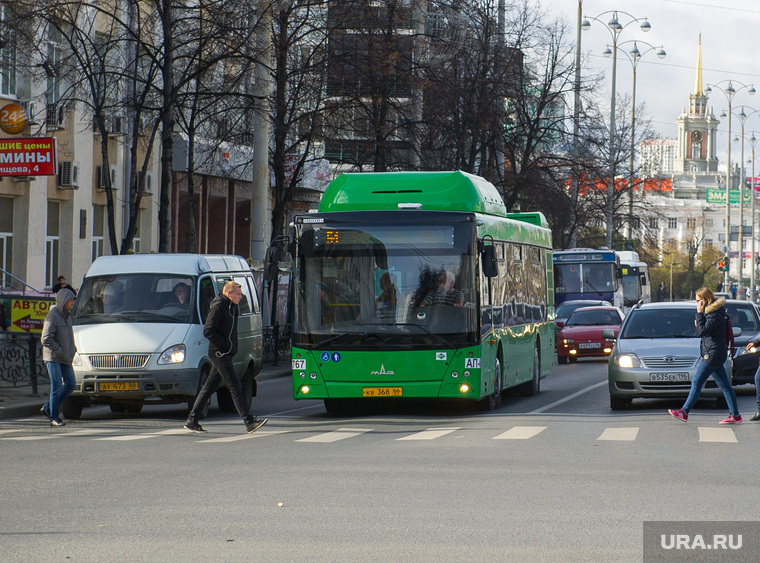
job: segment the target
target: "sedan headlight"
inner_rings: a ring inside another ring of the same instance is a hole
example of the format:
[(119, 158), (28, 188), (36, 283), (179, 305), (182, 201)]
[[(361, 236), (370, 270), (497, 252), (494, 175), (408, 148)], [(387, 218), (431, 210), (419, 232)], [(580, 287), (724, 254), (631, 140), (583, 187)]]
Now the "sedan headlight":
[(642, 367), (641, 363), (637, 356), (632, 354), (621, 354), (616, 356), (614, 361), (619, 367), (624, 368), (635, 368)]
[(564, 344), (569, 344), (574, 343), (574, 339), (568, 338), (562, 340)]
[(167, 349), (162, 353), (157, 362), (159, 365), (166, 364), (174, 364), (181, 363), (185, 360), (186, 352), (186, 348), (184, 344), (178, 344), (180, 345), (175, 345)]
[(757, 353), (757, 349), (753, 347), (752, 348), (748, 350), (746, 346), (739, 346), (738, 350), (736, 355), (739, 356), (749, 354), (753, 354)]

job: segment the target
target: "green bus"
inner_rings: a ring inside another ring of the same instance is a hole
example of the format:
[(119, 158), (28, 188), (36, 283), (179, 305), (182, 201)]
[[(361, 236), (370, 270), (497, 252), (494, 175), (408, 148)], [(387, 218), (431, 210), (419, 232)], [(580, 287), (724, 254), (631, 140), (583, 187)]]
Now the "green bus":
[(292, 340), (292, 368), (294, 399), (323, 399), (328, 413), (361, 408), (361, 401), (376, 398), (435, 398), (479, 401), (485, 410), (500, 407), (503, 390), (519, 386), (528, 396), (540, 392), (540, 379), (553, 368), (555, 346), (551, 231), (542, 213), (507, 213), (502, 198), (494, 186), (482, 178), (459, 171), (440, 172), (345, 173), (331, 182), (322, 198), (317, 213), (295, 216), (294, 287), (294, 322)]

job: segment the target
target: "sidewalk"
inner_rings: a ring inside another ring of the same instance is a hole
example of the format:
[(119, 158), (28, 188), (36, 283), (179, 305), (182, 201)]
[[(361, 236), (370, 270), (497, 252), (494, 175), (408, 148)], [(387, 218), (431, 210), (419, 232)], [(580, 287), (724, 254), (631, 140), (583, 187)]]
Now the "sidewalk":
[[(4, 419), (31, 416), (39, 413), (42, 405), (48, 399), (50, 388), (49, 380), (46, 373), (38, 376), (38, 392), (35, 396), (32, 392), (31, 382), (26, 380), (16, 385), (0, 380), (0, 420)], [(276, 366), (269, 362), (265, 363), (256, 379), (260, 382), (264, 380), (291, 375), (290, 361), (289, 356), (279, 360)]]

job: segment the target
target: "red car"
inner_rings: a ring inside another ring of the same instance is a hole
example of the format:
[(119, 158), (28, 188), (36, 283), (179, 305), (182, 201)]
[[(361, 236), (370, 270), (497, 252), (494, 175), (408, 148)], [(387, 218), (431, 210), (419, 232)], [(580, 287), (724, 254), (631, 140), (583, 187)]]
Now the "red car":
[(607, 339), (602, 337), (602, 331), (606, 329), (612, 329), (617, 338), (624, 315), (619, 308), (611, 306), (596, 306), (576, 309), (565, 322), (557, 336), (556, 343), (558, 360), (560, 364), (577, 361), (578, 357), (600, 357), (609, 356), (616, 339)]

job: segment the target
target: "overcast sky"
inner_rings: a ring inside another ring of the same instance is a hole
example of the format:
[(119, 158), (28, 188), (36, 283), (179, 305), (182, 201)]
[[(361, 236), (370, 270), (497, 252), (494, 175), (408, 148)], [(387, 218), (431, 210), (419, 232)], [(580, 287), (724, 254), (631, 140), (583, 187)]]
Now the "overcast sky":
[[(610, 34), (603, 24), (592, 19), (596, 16), (605, 23), (611, 19), (611, 10), (618, 10), (618, 20), (624, 25), (632, 20), (624, 12), (638, 18), (647, 17), (652, 29), (646, 34), (635, 23), (624, 28), (618, 40), (619, 50), (631, 51), (633, 40), (643, 40), (654, 46), (662, 45), (668, 55), (660, 60), (654, 51), (644, 54), (637, 67), (636, 104), (646, 103), (646, 113), (662, 137), (675, 138), (677, 134), (676, 120), (694, 91), (699, 37), (701, 31), (702, 50), (703, 88), (712, 83), (726, 88), (728, 80), (732, 80), (737, 91), (732, 106), (734, 114), (738, 114), (742, 104), (760, 112), (760, 3), (756, 0), (582, 0), (582, 10), (592, 24), (589, 30), (582, 32), (582, 52), (588, 56), (586, 64), (604, 72), (607, 80), (606, 91), (610, 93), (611, 59), (602, 56), (602, 52), (611, 42)], [(527, 0), (533, 4), (540, 4), (551, 16), (563, 18), (575, 30), (579, 0)], [(624, 55), (619, 54), (617, 64), (617, 93), (630, 95), (632, 84), (632, 65)], [(708, 102), (717, 118), (728, 106), (725, 95), (714, 87)], [(725, 159), (727, 122), (721, 119), (718, 141), (718, 158)], [(754, 130), (760, 139), (760, 113), (751, 116), (745, 123), (745, 135)], [(751, 97), (739, 84), (753, 85), (759, 92)], [(738, 119), (732, 119), (732, 137), (739, 132)], [(737, 142), (732, 149), (733, 161), (739, 148)], [(760, 144), (756, 149), (756, 156), (760, 162)], [(644, 53), (646, 46), (639, 44), (639, 51)], [(745, 147), (745, 155), (751, 150), (748, 143)]]

